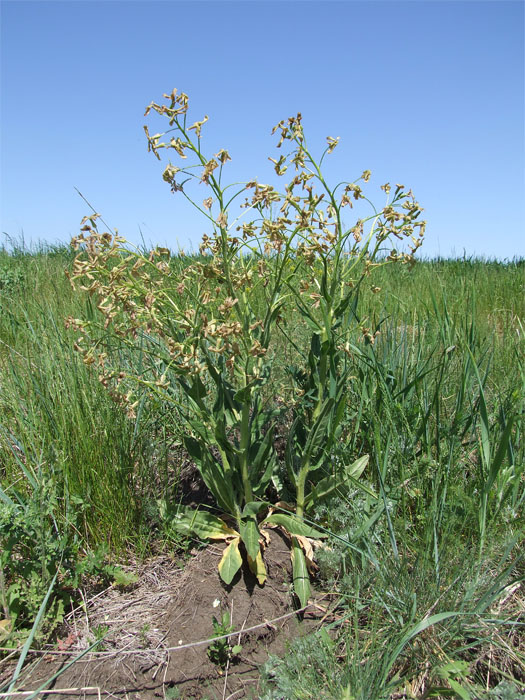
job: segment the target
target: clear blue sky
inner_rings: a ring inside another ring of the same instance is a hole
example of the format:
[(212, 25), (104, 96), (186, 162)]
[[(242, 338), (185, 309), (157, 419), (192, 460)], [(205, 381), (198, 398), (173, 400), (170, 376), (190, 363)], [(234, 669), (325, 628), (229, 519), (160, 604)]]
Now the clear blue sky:
[(146, 151), (144, 107), (175, 87), (189, 94), (194, 120), (210, 115), (202, 134), (211, 154), (224, 146), (234, 159), (228, 166), (232, 179), (270, 181), (273, 171), (267, 157), (278, 154), (270, 129), (281, 119), (301, 111), (309, 146), (322, 148), (328, 135), (342, 138), (329, 163), (329, 176), (353, 181), (365, 168), (372, 171), (371, 196), (382, 205), (377, 188), (386, 181), (405, 183), (424, 207), (428, 225), (423, 255), (481, 255), (505, 259), (525, 255), (524, 110), (524, 2), (518, 1), (305, 1), (98, 1), (31, 2), (2, 0), (1, 230), (17, 240), (53, 242), (70, 240), (89, 209), (74, 190), (76, 186), (110, 224), (130, 240), (156, 243), (195, 249), (207, 223), (162, 181), (163, 165)]

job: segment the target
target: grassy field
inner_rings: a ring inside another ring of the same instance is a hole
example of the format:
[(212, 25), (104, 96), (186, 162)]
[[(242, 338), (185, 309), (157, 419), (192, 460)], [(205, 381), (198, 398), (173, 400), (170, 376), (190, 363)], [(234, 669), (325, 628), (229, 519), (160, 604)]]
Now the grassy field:
[[(373, 344), (355, 340), (361, 351), (353, 355), (343, 427), (346, 454), (334, 453), (334, 459), (352, 461), (367, 453), (371, 457), (362, 484), (318, 505), (311, 521), (330, 532), (330, 548), (318, 554), (320, 570), (316, 586), (339, 595), (339, 624), (293, 643), (285, 659), (272, 658), (262, 671), (261, 698), (381, 698), (400, 697), (523, 698), (525, 679), (524, 593), (525, 409), (525, 261), (505, 263), (465, 259), (420, 261), (413, 270), (397, 267), (380, 269), (374, 280), (383, 293), (360, 296), (361, 321), (378, 334)], [(59, 623), (65, 606), (84, 579), (119, 576), (118, 563), (189, 546), (179, 537), (174, 541), (158, 507), (159, 500), (177, 504), (183, 497), (180, 479), (182, 434), (176, 410), (159, 399), (141, 402), (131, 419), (113, 402), (93, 371), (72, 347), (78, 334), (64, 326), (65, 317), (84, 318), (97, 313), (87, 296), (74, 293), (64, 273), (75, 257), (68, 246), (29, 251), (0, 249), (0, 620), (0, 646), (18, 648), (24, 644), (57, 571), (59, 576), (35, 641), (42, 644)], [(295, 361), (295, 350), (281, 341), (272, 349), (281, 372)], [(283, 330), (300, 348), (304, 330), (301, 318), (284, 318)], [(140, 352), (114, 347), (110, 360), (116, 367), (140, 361)]]

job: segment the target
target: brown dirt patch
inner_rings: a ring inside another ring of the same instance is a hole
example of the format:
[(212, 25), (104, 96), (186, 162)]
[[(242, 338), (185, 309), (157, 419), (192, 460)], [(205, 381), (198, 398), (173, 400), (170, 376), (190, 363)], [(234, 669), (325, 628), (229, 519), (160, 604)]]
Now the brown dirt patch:
[[(45, 696), (50, 698), (124, 698), (128, 700), (151, 700), (159, 698), (231, 699), (258, 697), (259, 666), (267, 660), (269, 653), (280, 655), (285, 654), (287, 641), (317, 628), (322, 616), (320, 604), (310, 606), (302, 617), (295, 614), (290, 590), (291, 572), (289, 542), (278, 530), (272, 530), (270, 543), (263, 554), (269, 576), (264, 586), (259, 586), (249, 570), (240, 571), (232, 586), (226, 586), (220, 579), (216, 569), (224, 546), (211, 546), (196, 553), (182, 571), (168, 558), (154, 559), (143, 568), (140, 580), (133, 590), (120, 591), (113, 587), (86, 603), (86, 610), (69, 616), (61, 644), (72, 651), (84, 649), (100, 634), (105, 633), (105, 652), (85, 656), (64, 672), (55, 682), (54, 689), (92, 688)], [(214, 636), (212, 617), (220, 618), (224, 611), (229, 611), (235, 634), (230, 640), (232, 645), (240, 643), (243, 649), (223, 669), (213, 663), (207, 655), (209, 644), (194, 644)], [(48, 656), (42, 659), (26, 685), (26, 689), (33, 689), (67, 663), (72, 656)]]

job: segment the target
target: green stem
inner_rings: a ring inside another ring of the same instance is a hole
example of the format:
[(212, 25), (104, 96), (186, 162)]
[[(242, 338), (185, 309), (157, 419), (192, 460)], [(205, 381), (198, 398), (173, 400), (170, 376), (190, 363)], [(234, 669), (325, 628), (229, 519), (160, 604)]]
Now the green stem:
[(250, 416), (250, 401), (248, 400), (243, 403), (241, 422), (241, 430), (240, 449), (241, 453), (240, 458), (241, 475), (244, 491), (245, 504), (253, 501), (253, 495), (249, 476), (248, 457), (250, 442), (250, 426), (249, 422)]
[(301, 468), (297, 480), (297, 496), (296, 514), (301, 520), (304, 514), (305, 494), (306, 479), (310, 468), (310, 462), (309, 457)]
[(0, 560), (0, 602), (2, 606), (3, 612), (5, 619), (10, 620), (10, 613), (7, 600), (6, 584), (5, 583), (4, 572), (1, 559)]

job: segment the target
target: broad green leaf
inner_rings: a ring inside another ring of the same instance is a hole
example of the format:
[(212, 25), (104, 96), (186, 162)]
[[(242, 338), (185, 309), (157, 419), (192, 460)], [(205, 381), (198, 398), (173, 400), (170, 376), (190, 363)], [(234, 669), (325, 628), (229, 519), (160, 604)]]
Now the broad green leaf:
[(240, 568), (242, 564), (242, 559), (239, 549), (240, 537), (236, 537), (226, 548), (219, 563), (218, 568), (220, 576), (225, 583), (229, 585)]
[(255, 516), (259, 514), (263, 509), (267, 507), (266, 503), (262, 501), (252, 501), (245, 504), (242, 513), (242, 517), (246, 517), (250, 515), (254, 515)]
[(296, 305), (298, 310), (301, 314), (312, 331), (317, 334), (321, 331), (321, 327), (314, 317), (309, 309), (302, 302), (299, 298), (296, 298)]
[(264, 520), (263, 523), (274, 524), (282, 526), (291, 534), (318, 539), (326, 537), (326, 534), (319, 531), (311, 527), (294, 515), (289, 515), (282, 513), (273, 513)]
[(189, 455), (199, 466), (202, 459), (202, 449), (200, 443), (192, 437), (187, 434), (184, 438), (184, 445)]
[(306, 565), (309, 573), (313, 573), (316, 569), (316, 566), (314, 562), (314, 553), (312, 543), (313, 539), (305, 537), (296, 534), (295, 538), (300, 546), (305, 556)]
[(347, 378), (349, 371), (343, 378), (345, 383), (341, 382), (342, 386), (339, 389), (338, 395), (336, 398), (336, 409), (333, 424), (334, 439), (332, 440), (332, 444), (339, 439), (342, 432), (342, 426), (340, 425), (343, 418), (347, 402), (347, 395), (346, 395), (348, 383)]
[(471, 700), (472, 697), (469, 691), (457, 681), (451, 678), (448, 678), (448, 682), (451, 687), (459, 697), (463, 700)]
[(320, 480), (314, 485), (311, 487), (311, 491), (305, 498), (305, 508), (309, 508), (313, 504), (317, 504), (327, 497), (343, 487), (345, 482), (343, 479), (339, 479), (331, 475)]
[(192, 381), (188, 381), (184, 378), (179, 378), (179, 382), (188, 397), (196, 406), (202, 410), (205, 410), (205, 406), (203, 400), (207, 393), (206, 389), (199, 376), (195, 376)]
[(249, 567), (252, 572), (256, 577), (260, 585), (263, 585), (267, 577), (265, 565), (263, 560), (261, 551), (259, 550), (254, 560), (248, 554), (248, 561)]
[(244, 387), (236, 392), (233, 397), (234, 401), (243, 404), (250, 400), (253, 393), (257, 386), (261, 384), (261, 381), (258, 377), (250, 382)]
[(215, 404), (213, 410), (213, 415), (224, 415), (224, 419), (229, 428), (233, 427), (240, 419), (240, 405), (235, 402), (233, 397), (235, 392), (230, 383), (226, 380), (224, 371), (219, 373), (212, 362), (208, 362), (208, 369), (213, 380), (215, 382), (217, 393)]
[(307, 568), (305, 556), (300, 546), (295, 538), (292, 538), (292, 548), (291, 552), (293, 572), (293, 583), (294, 591), (298, 598), (302, 607), (307, 605), (311, 590), (308, 570)]
[[(284, 485), (282, 480), (279, 474), (275, 473), (273, 473), (271, 479), (272, 484), (277, 493), (282, 493), (284, 489)], [(294, 483), (293, 481), (294, 485), (295, 487), (295, 481)]]
[(311, 338), (309, 360), (312, 370), (315, 374), (318, 366), (318, 360), (321, 355), (321, 341), (319, 333), (314, 333)]
[(335, 309), (334, 314), (335, 319), (341, 319), (347, 308), (350, 301), (353, 298), (354, 294), (346, 294)]
[(327, 497), (360, 477), (367, 465), (369, 460), (369, 455), (364, 455), (357, 460), (351, 465), (345, 468), (345, 476), (340, 478), (332, 475), (325, 477), (312, 486), (310, 492), (305, 499), (305, 507), (308, 508), (313, 504), (317, 504)]
[(469, 668), (468, 663), (463, 660), (457, 660), (457, 659), (449, 662), (438, 667), (436, 671), (439, 676), (443, 678), (449, 678), (452, 676), (464, 676), (468, 674)]
[(322, 627), (319, 631), (318, 634), (319, 636), (326, 645), (331, 648), (334, 649), (336, 648), (336, 644), (330, 635), (326, 627)]
[(174, 516), (173, 523), (173, 527), (179, 532), (183, 534), (193, 533), (203, 540), (226, 539), (232, 536), (237, 536), (240, 534), (228, 526), (223, 520), (212, 514), (206, 511), (193, 510), (189, 508), (184, 511)]
[(349, 476), (357, 479), (361, 476), (369, 461), (369, 455), (364, 455), (357, 459), (354, 463), (347, 467), (345, 467), (345, 473)]
[(255, 559), (260, 550), (259, 541), (260, 533), (257, 524), (256, 516), (249, 516), (242, 519), (239, 527), (241, 538), (246, 548), (247, 553), (251, 559)]

